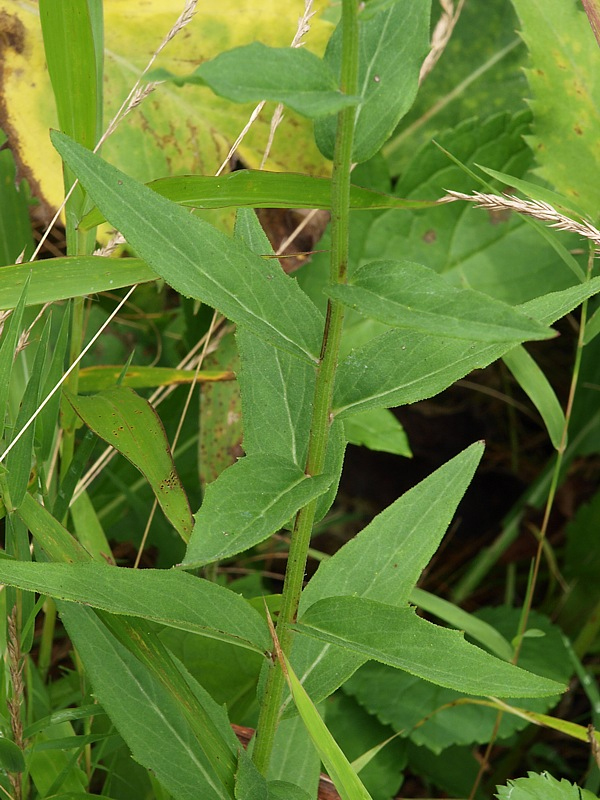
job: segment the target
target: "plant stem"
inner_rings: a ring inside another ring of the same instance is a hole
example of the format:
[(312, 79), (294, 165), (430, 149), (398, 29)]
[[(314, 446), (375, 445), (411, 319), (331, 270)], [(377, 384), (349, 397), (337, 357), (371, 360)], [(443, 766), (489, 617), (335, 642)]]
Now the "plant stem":
[[(311, 476), (323, 473), (331, 423), (331, 412), (334, 382), (343, 325), (344, 309), (339, 302), (329, 300), (328, 305), (320, 361), (317, 371), (306, 471)], [(349, 198), (351, 159), (356, 109), (351, 107), (340, 111), (338, 117), (332, 176), (331, 231), (332, 240), (330, 277), (331, 283), (345, 283), (347, 278), (349, 243)], [(295, 620), (303, 585), (308, 552), (317, 504), (316, 499), (298, 512), (293, 529), (282, 597), (282, 605), (277, 624), (277, 633), (283, 653), (289, 657), (293, 638), (293, 631), (290, 626)], [(254, 763), (263, 774), (267, 774), (278, 722), (285, 678), (279, 665), (274, 663), (269, 670), (260, 712), (253, 755)], [(342, 15), (342, 42), (341, 91), (351, 95), (356, 94), (358, 81), (358, 21), (356, 0), (343, 0)]]

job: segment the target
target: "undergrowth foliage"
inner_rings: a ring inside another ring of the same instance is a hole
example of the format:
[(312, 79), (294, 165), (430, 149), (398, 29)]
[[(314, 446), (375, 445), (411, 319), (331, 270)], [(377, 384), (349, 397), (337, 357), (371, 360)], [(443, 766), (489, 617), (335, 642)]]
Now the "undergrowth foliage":
[[(600, 415), (590, 393), (576, 406), (576, 386), (594, 381), (593, 351), (600, 320), (588, 305), (600, 289), (594, 270), (598, 218), (578, 161), (574, 182), (551, 162), (564, 156), (544, 109), (554, 104), (532, 71), (533, 108), (464, 121), (397, 164), (402, 125), (457, 25), (463, 3), (442, 2), (431, 21), (431, 0), (343, 0), (322, 57), (309, 48), (314, 9), (308, 2), (289, 48), (254, 41), (205, 59), (185, 76), (154, 65), (156, 55), (193, 20), (194, 2), (186, 6), (103, 136), (103, 9), (101, 0), (39, 0), (39, 18), (60, 128), (50, 138), (64, 165), (67, 256), (19, 264), (23, 241), (0, 270), (1, 308), (10, 310), (0, 338), (0, 491), (6, 538), (0, 566), (6, 627), (0, 747), (0, 788), (16, 798), (147, 797), (181, 800), (312, 800), (334, 790), (345, 800), (391, 798), (399, 789), (405, 767), (449, 793), (483, 798), (513, 775), (504, 763), (483, 786), (495, 742), (525, 743), (538, 725), (591, 744), (591, 769), (566, 781), (533, 772), (498, 788), (498, 797), (592, 798), (600, 785), (596, 732), (550, 713), (576, 673), (593, 703), (598, 691), (581, 661), (597, 644), (600, 595), (581, 591), (589, 522), (599, 502), (572, 520), (563, 577), (546, 540), (556, 492), (574, 458), (597, 450)], [(480, 464), (485, 444), (476, 440), (387, 507), (305, 579), (312, 535), (324, 526), (335, 500), (348, 441), (408, 457), (411, 445), (390, 409), (434, 397), (466, 375), (501, 359), (525, 392), (547, 431), (555, 456), (513, 510), (493, 547), (482, 550), (452, 589), (451, 603), (418, 586)], [(162, 83), (181, 97), (192, 90), (240, 104), (276, 102), (269, 142), (276, 148), (282, 105), (311, 121), (323, 168), (320, 176), (248, 169), (217, 175), (153, 176), (147, 186), (99, 156), (100, 146)], [(521, 596), (471, 615), (459, 605), (478, 587), (516, 535), (526, 505), (544, 507), (535, 558)], [(310, 264), (289, 275), (257, 219), (256, 209), (327, 210), (332, 221)], [(600, 66), (592, 29), (571, 0), (514, 0), (528, 47), (552, 79), (558, 68), (540, 43), (555, 20), (564, 18), (564, 53), (577, 33), (591, 63)], [(109, 342), (108, 324), (139, 297), (146, 321), (158, 316), (166, 332), (164, 360), (150, 366), (131, 352), (106, 364), (98, 342)], [(554, 324), (580, 307), (577, 344), (566, 405), (561, 405), (548, 379), (523, 343), (556, 347)], [(284, 531), (289, 542), (282, 591), (273, 594), (258, 570), (237, 581), (225, 577), (235, 564), (266, 563), (265, 546)], [(139, 547), (132, 570), (121, 567), (110, 525), (128, 504), (149, 522), (126, 534)], [(544, 552), (560, 588), (574, 587), (553, 606), (533, 611), (533, 595), (545, 568)], [(133, 286), (98, 327), (87, 296)], [(157, 507), (163, 531), (152, 567), (138, 570)], [(599, 89), (574, 101), (568, 77), (551, 88), (583, 107), (565, 111), (566, 120), (585, 115)], [(53, 648), (65, 630), (73, 658), (62, 674), (53, 669)], [(97, 225), (107, 221), (127, 245), (116, 253), (117, 238), (95, 255)], [(155, 314), (156, 296), (140, 284), (169, 286), (171, 310)], [(512, 217), (501, 229), (463, 201)], [(201, 429), (187, 412), (201, 384)], [(543, 183), (524, 139), (532, 125)], [(191, 350), (178, 366), (170, 336)], [(199, 439), (202, 463), (185, 466)], [(488, 744), (480, 769), (470, 750)], [(21, 220), (28, 207), (14, 202), (9, 211)], [(110, 445), (90, 469), (98, 442)], [(168, 391), (186, 382), (185, 399)], [(108, 467), (114, 452), (123, 457), (119, 468)], [(94, 488), (103, 469), (111, 481)]]

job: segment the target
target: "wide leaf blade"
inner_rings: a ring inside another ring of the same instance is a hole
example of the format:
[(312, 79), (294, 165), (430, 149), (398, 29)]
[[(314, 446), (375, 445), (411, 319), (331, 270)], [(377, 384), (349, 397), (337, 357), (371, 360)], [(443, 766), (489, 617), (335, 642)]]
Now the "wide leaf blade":
[(258, 335), (298, 356), (313, 362), (318, 361), (323, 325), (321, 316), (314, 305), (293, 280), (280, 269), (278, 264), (265, 261), (199, 218), (140, 184), (60, 133), (52, 132), (53, 142), (64, 159), (73, 170), (100, 210), (113, 225), (117, 227), (140, 256), (175, 289), (185, 296), (192, 296), (218, 309), (234, 321), (246, 325)]
[(3, 583), (63, 600), (84, 604), (116, 614), (139, 617), (164, 625), (229, 642), (262, 654), (269, 648), (270, 638), (266, 624), (259, 614), (239, 595), (214, 583), (177, 570), (129, 570), (94, 562), (73, 564), (22, 562), (2, 560), (0, 564), (0, 579)]
[(301, 632), (355, 651), (363, 656), (409, 672), (431, 682), (469, 694), (522, 697), (546, 696), (564, 691), (564, 687), (557, 682), (534, 675), (494, 657), (465, 641), (460, 632), (436, 626), (417, 616), (412, 608), (399, 608), (364, 598), (347, 597), (327, 598), (311, 606), (301, 617), (296, 627)]
[(469, 289), (459, 289), (452, 286), (440, 275), (427, 267), (406, 261), (375, 261), (361, 267), (352, 277), (350, 283), (328, 286), (327, 294), (364, 315), (376, 319), (392, 326), (473, 341), (517, 341), (549, 338), (556, 334), (535, 320), (527, 317), (517, 309), (480, 292)]
[(166, 435), (160, 419), (150, 404), (130, 389), (125, 387), (115, 387), (91, 396), (68, 396), (69, 401), (80, 418), (99, 436), (110, 444), (129, 460), (147, 479), (165, 515), (185, 541), (189, 540), (193, 524), (193, 519), (187, 496), (175, 468)]
[(303, 506), (325, 492), (333, 480), (331, 475), (307, 476), (304, 471), (291, 461), (262, 454), (256, 454), (242, 459), (224, 471), (207, 489), (203, 504), (195, 516), (195, 524), (191, 539), (182, 565), (186, 567), (196, 567), (237, 554), (262, 541), (280, 529)]

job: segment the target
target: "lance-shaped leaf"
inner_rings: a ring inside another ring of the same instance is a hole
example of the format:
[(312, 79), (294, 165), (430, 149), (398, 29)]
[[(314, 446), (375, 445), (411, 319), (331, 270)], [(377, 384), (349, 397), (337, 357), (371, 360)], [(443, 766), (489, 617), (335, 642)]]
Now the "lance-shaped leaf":
[(123, 366), (116, 366), (105, 365), (86, 367), (80, 370), (78, 388), (81, 393), (96, 392), (119, 385), (136, 389), (181, 384), (188, 384), (193, 382), (206, 383), (234, 380), (234, 373), (228, 370), (203, 370), (197, 371), (163, 367), (137, 366), (129, 366), (123, 376)]
[(147, 479), (164, 513), (184, 540), (188, 541), (193, 525), (193, 519), (186, 494), (175, 468), (166, 435), (160, 419), (150, 404), (131, 389), (124, 387), (115, 387), (91, 396), (67, 396), (76, 413), (95, 433), (128, 459)]
[[(188, 175), (160, 178), (145, 185), (158, 194), (179, 204), (201, 209), (234, 207), (311, 209), (316, 208), (331, 209), (331, 179), (295, 173), (271, 172), (263, 170), (237, 170), (220, 176)], [(421, 209), (437, 205), (437, 201), (407, 200), (361, 187), (350, 185), (350, 209), (357, 210), (392, 208)], [(86, 230), (102, 223), (104, 218), (97, 208), (85, 215), (79, 227)]]
[(440, 274), (421, 265), (405, 261), (377, 261), (365, 265), (352, 275), (351, 283), (328, 286), (327, 294), (367, 316), (397, 327), (474, 341), (491, 342), (549, 338), (556, 334), (545, 326), (509, 305), (477, 291), (452, 287)]
[(368, 599), (347, 596), (326, 598), (311, 606), (300, 619), (296, 629), (319, 639), (354, 651), (365, 657), (411, 673), (431, 682), (469, 694), (511, 697), (532, 697), (549, 695), (564, 691), (565, 687), (554, 681), (534, 675), (494, 657), (465, 641), (460, 632), (436, 626), (417, 616), (413, 609), (396, 607)]
[(323, 323), (320, 313), (299, 286), (280, 269), (278, 263), (262, 259), (206, 222), (140, 184), (60, 133), (52, 132), (53, 142), (66, 162), (75, 173), (102, 213), (123, 235), (140, 256), (175, 289), (185, 296), (192, 296), (216, 308), (234, 321), (246, 325), (260, 337), (311, 362), (317, 362), (320, 349)]
[[(403, 115), (410, 109), (417, 92), (420, 69), (429, 47), (429, 34), (430, 0), (405, 0), (401, 3), (397, 2), (359, 23), (359, 91), (361, 102), (357, 112), (352, 161), (364, 162), (374, 155), (389, 137)], [(333, 157), (336, 120), (330, 117), (318, 120), (315, 126), (315, 136), (320, 150), (328, 159)], [(328, 43), (325, 60), (335, 72), (339, 72), (341, 61), (342, 30), (340, 24)]]
[[(404, 605), (423, 570), (436, 550), (472, 478), (483, 452), (483, 443), (475, 443), (445, 464), (379, 514), (371, 523), (326, 561), (322, 562), (302, 594), (299, 611), (303, 615), (312, 605), (326, 597), (345, 595), (366, 597), (386, 603)], [(346, 680), (366, 659), (357, 653), (303, 637), (296, 637), (292, 653), (292, 662), (305, 687), (315, 701), (325, 698)]]
[(223, 472), (207, 489), (203, 504), (195, 516), (194, 530), (183, 563), (185, 567), (199, 566), (237, 554), (259, 543), (283, 527), (298, 510), (312, 500), (325, 492), (334, 479), (331, 475), (309, 477), (299, 467), (289, 460), (258, 454), (243, 458)]
[(21, 562), (5, 560), (0, 562), (0, 582), (63, 600), (81, 603), (113, 613), (143, 618), (168, 626), (229, 642), (262, 654), (270, 647), (270, 637), (266, 624), (259, 614), (239, 595), (214, 583), (177, 570), (130, 570), (93, 562), (76, 564)]
[(216, 94), (238, 103), (268, 100), (283, 103), (303, 115), (313, 118), (336, 113), (343, 108), (357, 104), (359, 98), (342, 94), (330, 67), (320, 58), (304, 48), (276, 48), (267, 46), (259, 42), (253, 43), (224, 52), (213, 59), (203, 63), (188, 77), (177, 77), (163, 70), (157, 70), (153, 75), (154, 79), (171, 80), (180, 85), (187, 83), (206, 85)]
[[(334, 395), (334, 413), (340, 417), (375, 407), (391, 407), (414, 402), (433, 396), (473, 370), (484, 367), (501, 357), (514, 347), (514, 343), (479, 343), (408, 331), (394, 330), (385, 333), (350, 353), (338, 370)], [(600, 292), (600, 277), (560, 292), (548, 294), (517, 307), (526, 315), (546, 325), (551, 324), (574, 308), (586, 298)]]
[(45, 261), (13, 265), (3, 267), (0, 273), (0, 310), (15, 308), (28, 277), (30, 281), (26, 301), (27, 305), (37, 305), (63, 299), (106, 291), (111, 291), (125, 286), (157, 280), (159, 276), (142, 260), (131, 258), (106, 258), (94, 256), (75, 256), (52, 259), (50, 269)]

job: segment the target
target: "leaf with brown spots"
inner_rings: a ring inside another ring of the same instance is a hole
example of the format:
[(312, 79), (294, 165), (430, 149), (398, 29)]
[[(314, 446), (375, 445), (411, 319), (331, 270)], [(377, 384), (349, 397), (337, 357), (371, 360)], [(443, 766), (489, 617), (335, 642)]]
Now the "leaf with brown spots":
[(176, 529), (184, 541), (188, 542), (193, 525), (193, 519), (187, 496), (175, 468), (169, 445), (162, 422), (151, 405), (128, 387), (115, 387), (90, 396), (75, 396), (68, 394), (68, 400), (78, 415), (98, 436), (111, 445), (134, 465), (148, 481), (165, 515)]

